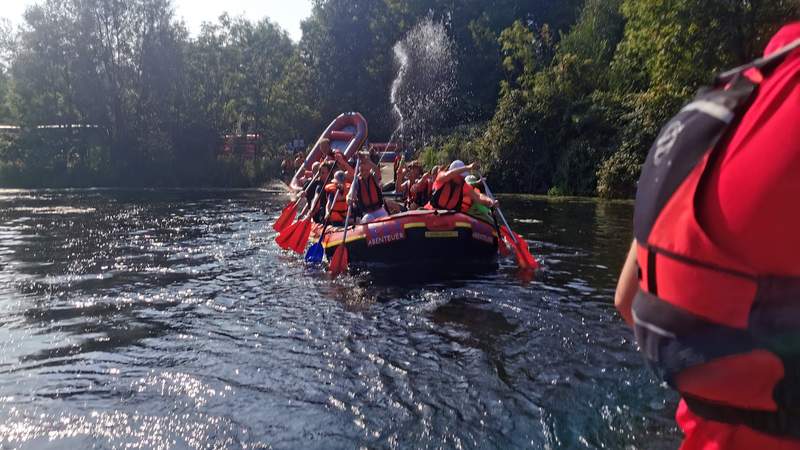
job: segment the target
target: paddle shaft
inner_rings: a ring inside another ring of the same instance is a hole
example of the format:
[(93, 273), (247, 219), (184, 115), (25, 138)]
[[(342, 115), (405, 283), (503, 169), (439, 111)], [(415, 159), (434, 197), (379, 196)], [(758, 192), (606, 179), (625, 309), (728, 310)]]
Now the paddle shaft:
[[(512, 231), (506, 219), (499, 206), (494, 206), (503, 223), (506, 228), (510, 231)], [(495, 199), (488, 185), (485, 180), (479, 172), (478, 174), (482, 181), (484, 187), (486, 191), (486, 194), (490, 199), (495, 200)], [(514, 243), (518, 244), (517, 238), (515, 237), (514, 233), (509, 233)]]
[[(326, 213), (325, 219), (320, 237), (320, 242), (322, 242), (326, 230), (329, 225), (330, 221), (330, 217), (332, 210), (330, 207)], [(339, 191), (338, 188), (333, 197), (332, 205), (335, 204), (338, 199), (339, 195)]]
[[(346, 215), (346, 219), (344, 225), (344, 229), (342, 241), (341, 245), (346, 249), (346, 240), (349, 222), (351, 214), (352, 208), (352, 203), (348, 202), (348, 207)], [(360, 169), (361, 160), (357, 159), (355, 170), (357, 176)], [(352, 200), (354, 192), (355, 179), (350, 188), (350, 194), (349, 196)]]
[[(293, 203), (296, 205), (300, 203), (300, 201), (304, 199), (307, 193), (307, 191), (315, 181), (319, 180), (319, 173), (320, 169), (318, 169), (314, 174), (308, 187), (302, 191), (298, 197)], [(306, 211), (309, 206), (310, 205), (306, 204), (299, 214), (300, 218), (304, 215)]]
[[(306, 206), (301, 213), (301, 217), (305, 214), (307, 208), (309, 215), (314, 209), (319, 201), (320, 195), (315, 195), (314, 201), (313, 199), (311, 204)], [(314, 181), (318, 180), (319, 171), (318, 169), (317, 173), (307, 188), (303, 192), (303, 194), (306, 194), (308, 189), (310, 189), (314, 182)], [(330, 170), (326, 179), (323, 183), (323, 189), (324, 191), (324, 186), (328, 183), (333, 175), (334, 170)]]

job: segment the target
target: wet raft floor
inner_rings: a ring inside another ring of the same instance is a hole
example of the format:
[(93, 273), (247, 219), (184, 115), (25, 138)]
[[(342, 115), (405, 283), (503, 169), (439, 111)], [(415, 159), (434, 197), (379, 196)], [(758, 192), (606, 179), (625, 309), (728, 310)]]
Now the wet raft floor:
[(676, 399), (650, 377), (611, 304), (616, 275), (630, 237), (631, 205), (503, 198), (507, 214), (544, 264), (535, 281), (519, 275), (510, 261), (478, 274), (432, 273), (357, 274), (332, 281), (318, 268), (310, 268), (274, 246), (271, 224), (286, 200), (280, 195), (258, 191), (0, 191), (0, 447), (44, 448), (117, 447), (142, 448), (581, 448), (675, 448), (680, 437), (671, 419)]

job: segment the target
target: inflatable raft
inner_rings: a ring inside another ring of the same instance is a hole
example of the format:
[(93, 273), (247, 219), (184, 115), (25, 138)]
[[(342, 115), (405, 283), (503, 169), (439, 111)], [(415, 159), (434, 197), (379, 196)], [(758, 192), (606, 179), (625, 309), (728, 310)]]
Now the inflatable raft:
[[(449, 211), (416, 210), (398, 214), (370, 223), (348, 227), (346, 240), (350, 262), (355, 265), (400, 265), (415, 264), (434, 265), (438, 264), (459, 265), (485, 264), (495, 262), (498, 248), (498, 236), (494, 226), (465, 214)], [(333, 254), (342, 243), (344, 228), (328, 228), (322, 243), (328, 258), (332, 258)], [(318, 239), (319, 228), (315, 233)]]
[[(397, 214), (366, 224), (352, 225), (347, 228), (346, 243), (350, 264), (360, 266), (443, 265), (440, 267), (469, 266), (492, 264), (496, 262), (498, 251), (498, 236), (496, 224), (454, 211), (415, 210)], [(328, 126), (307, 156), (303, 165), (297, 172), (290, 183), (290, 189), (295, 192), (303, 191), (302, 181), (304, 173), (317, 161), (324, 158), (319, 142), (325, 138), (331, 140), (331, 147), (342, 152), (348, 160), (364, 147), (368, 134), (367, 123), (363, 116), (356, 112), (341, 114)], [(396, 144), (374, 144), (370, 146), (381, 155), (380, 163), (389, 169), (384, 179), (393, 178), (393, 167), (400, 159), (396, 157), (401, 148)], [(339, 246), (343, 246), (344, 228), (329, 227), (321, 241), (329, 262)], [(316, 223), (309, 239), (312, 244), (318, 242), (323, 225)]]

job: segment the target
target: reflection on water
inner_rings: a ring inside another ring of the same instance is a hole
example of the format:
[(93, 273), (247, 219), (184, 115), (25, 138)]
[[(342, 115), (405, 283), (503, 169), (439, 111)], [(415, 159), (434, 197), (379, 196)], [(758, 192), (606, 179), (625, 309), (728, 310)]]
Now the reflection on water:
[(671, 419), (675, 398), (650, 378), (633, 346), (630, 334), (613, 312), (612, 297), (616, 276), (630, 240), (631, 205), (508, 197), (502, 203), (513, 226), (529, 240), (543, 267), (533, 279), (518, 272), (511, 260), (471, 273), (436, 273), (416, 268), (391, 269), (330, 279), (321, 268), (310, 268), (274, 247), (271, 226), (285, 199), (276, 194), (258, 191), (77, 191), (0, 191), (0, 447), (55, 448), (97, 447), (164, 448), (352, 448), (357, 446), (391, 448), (624, 448), (674, 448), (679, 437)]

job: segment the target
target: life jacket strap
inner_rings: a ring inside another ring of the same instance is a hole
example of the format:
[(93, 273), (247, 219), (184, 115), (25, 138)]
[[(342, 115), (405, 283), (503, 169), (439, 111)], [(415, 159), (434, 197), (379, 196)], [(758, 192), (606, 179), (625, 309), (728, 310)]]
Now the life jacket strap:
[(800, 48), (800, 40), (799, 38), (767, 56), (755, 60), (749, 63), (724, 72), (718, 75), (715, 79), (715, 84), (719, 85), (728, 83), (733, 80), (736, 76), (751, 69), (756, 69), (766, 76), (782, 63), (787, 56), (793, 51)]
[(684, 400), (689, 409), (694, 413), (706, 419), (729, 424), (746, 426), (760, 432), (775, 436), (782, 436), (800, 439), (800, 411), (793, 411), (781, 408), (776, 411), (766, 411), (742, 409), (710, 402), (684, 395)]
[(675, 376), (683, 370), (704, 364), (718, 358), (749, 352), (758, 348), (766, 348), (763, 344), (757, 342), (749, 331), (717, 324), (666, 302), (647, 292), (640, 290), (635, 297), (633, 310), (635, 334), (643, 354), (661, 379), (676, 388)]

